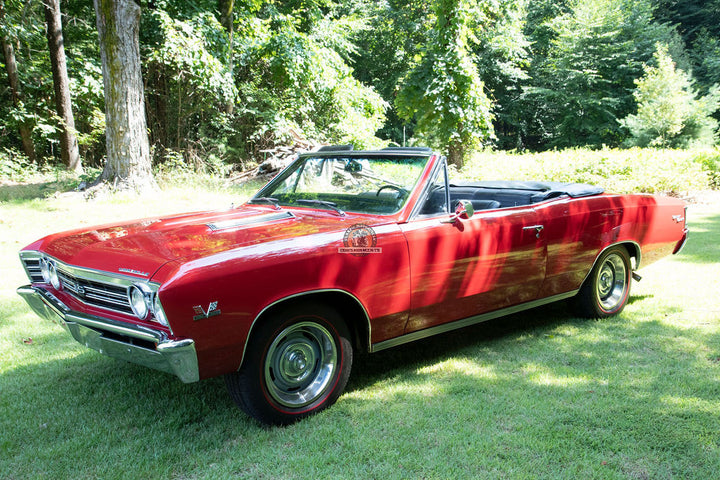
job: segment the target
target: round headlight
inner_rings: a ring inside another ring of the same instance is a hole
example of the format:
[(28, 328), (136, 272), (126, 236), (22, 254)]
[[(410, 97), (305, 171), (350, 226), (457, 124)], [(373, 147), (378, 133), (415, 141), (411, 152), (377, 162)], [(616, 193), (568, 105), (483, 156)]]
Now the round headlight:
[(146, 286), (139, 284), (133, 284), (128, 291), (128, 299), (134, 314), (140, 319), (145, 319), (147, 316), (151, 306), (150, 301), (151, 293)]
[(161, 324), (165, 326), (169, 326), (168, 321), (159, 299), (159, 295), (156, 293), (154, 296), (152, 311), (156, 320)]
[(40, 265), (41, 273), (43, 278), (46, 283), (50, 283), (54, 288), (58, 290), (61, 288), (61, 283), (57, 271), (56, 266), (54, 261), (44, 257), (40, 261)]

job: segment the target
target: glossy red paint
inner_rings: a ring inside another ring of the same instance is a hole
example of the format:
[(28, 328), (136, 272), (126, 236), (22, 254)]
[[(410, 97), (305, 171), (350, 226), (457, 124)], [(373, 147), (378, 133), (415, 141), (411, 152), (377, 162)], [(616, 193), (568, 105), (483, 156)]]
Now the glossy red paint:
[[(425, 187), (442, 158), (433, 154), (404, 207), (394, 215), (339, 214), (327, 209), (246, 205), (228, 210), (138, 221), (50, 235), (23, 249), (45, 254), (65, 264), (159, 285), (158, 294), (171, 327), (86, 305), (66, 292), (42, 284), (72, 310), (163, 331), (173, 340), (192, 339), (195, 344), (200, 379), (237, 371), (256, 322), (263, 322), (263, 312), (283, 301), (312, 293), (314, 301), (331, 301), (348, 317), (358, 344), (369, 350), (386, 341), (402, 342), (403, 336), (486, 313), (560, 295), (570, 295), (579, 289), (604, 248), (622, 243), (642, 267), (672, 252), (685, 233), (684, 204), (680, 200), (646, 195), (596, 195), (580, 198), (561, 197), (530, 205), (477, 211), (471, 218), (446, 223), (449, 214), (418, 215), (416, 205), (424, 199)], [(374, 231), (379, 252), (360, 256), (342, 252), (348, 228), (361, 223)], [(220, 314), (196, 319), (195, 306), (206, 308), (215, 301)], [(285, 218), (274, 217), (279, 212), (292, 213)], [(224, 225), (214, 231), (208, 224)]]

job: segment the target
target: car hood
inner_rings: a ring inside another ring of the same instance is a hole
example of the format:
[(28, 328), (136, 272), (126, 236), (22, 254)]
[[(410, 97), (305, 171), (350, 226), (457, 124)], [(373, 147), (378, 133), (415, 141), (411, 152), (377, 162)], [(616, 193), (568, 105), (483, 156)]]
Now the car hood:
[(333, 212), (299, 209), (283, 210), (245, 205), (233, 210), (197, 213), (161, 218), (149, 218), (116, 225), (107, 225), (50, 235), (27, 247), (28, 250), (41, 250), (63, 262), (74, 266), (149, 279), (165, 263), (175, 260), (191, 260), (240, 247), (310, 235), (338, 231), (340, 240), (346, 228), (358, 223), (377, 223), (381, 218), (348, 213), (344, 216), (339, 216)]

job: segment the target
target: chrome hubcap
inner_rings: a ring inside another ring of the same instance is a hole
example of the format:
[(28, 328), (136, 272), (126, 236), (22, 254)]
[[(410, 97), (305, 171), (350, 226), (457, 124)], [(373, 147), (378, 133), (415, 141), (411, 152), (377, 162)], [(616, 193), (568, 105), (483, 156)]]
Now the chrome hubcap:
[(328, 390), (337, 367), (338, 352), (332, 336), (327, 329), (315, 323), (303, 322), (288, 327), (277, 336), (268, 349), (264, 370), (265, 378), (269, 393), (276, 402), (287, 407), (297, 408), (310, 404), (319, 398)]
[(611, 254), (605, 259), (598, 272), (597, 285), (597, 297), (603, 309), (607, 311), (611, 311), (621, 304), (625, 296), (628, 280), (627, 269), (622, 257), (617, 254)]

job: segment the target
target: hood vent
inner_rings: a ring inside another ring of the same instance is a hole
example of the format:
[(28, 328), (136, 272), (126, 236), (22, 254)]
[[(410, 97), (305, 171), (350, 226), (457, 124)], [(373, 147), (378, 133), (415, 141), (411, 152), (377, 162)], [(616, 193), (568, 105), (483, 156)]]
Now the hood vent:
[(296, 216), (288, 211), (282, 212), (272, 213), (224, 221), (209, 223), (205, 225), (213, 231), (231, 229), (239, 227), (268, 222), (293, 218)]

